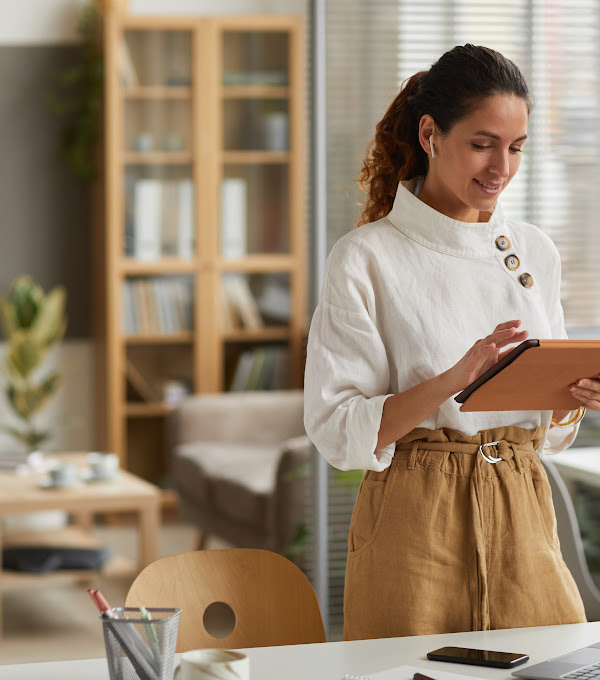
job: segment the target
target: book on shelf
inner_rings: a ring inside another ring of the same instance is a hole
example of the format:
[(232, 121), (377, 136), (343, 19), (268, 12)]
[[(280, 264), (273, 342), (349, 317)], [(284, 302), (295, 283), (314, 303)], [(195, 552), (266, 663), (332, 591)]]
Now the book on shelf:
[(164, 333), (172, 333), (173, 331), (170, 325), (169, 314), (169, 299), (164, 294), (165, 288), (160, 278), (157, 277), (150, 280), (152, 289), (153, 305), (156, 310), (156, 315), (158, 323), (157, 328), (157, 332)]
[(192, 179), (185, 179), (178, 182), (178, 246), (177, 254), (180, 258), (189, 259), (194, 257), (195, 240), (194, 237), (194, 191)]
[(245, 391), (248, 380), (251, 370), (254, 357), (254, 353), (253, 350), (245, 350), (240, 356), (238, 360), (230, 387), (230, 391)]
[(184, 277), (171, 277), (170, 283), (172, 298), (176, 312), (180, 331), (189, 330), (193, 329), (193, 279)]
[(172, 180), (150, 179), (139, 179), (134, 182), (133, 191), (133, 209), (131, 234), (126, 233), (126, 252), (132, 251), (133, 258), (145, 261), (153, 261), (165, 256), (172, 256), (187, 259), (193, 258), (195, 245), (194, 234), (194, 207), (193, 184), (191, 179)]
[(126, 359), (125, 366), (125, 375), (127, 381), (142, 400), (146, 402), (151, 403), (158, 401), (162, 401), (162, 396), (161, 392), (153, 382), (146, 378), (130, 359)]
[(123, 288), (123, 325), (124, 333), (130, 335), (138, 332), (138, 326), (136, 310), (136, 302), (134, 296), (133, 286), (131, 281), (125, 280)]
[(124, 327), (126, 334), (167, 334), (178, 333), (193, 329), (194, 298), (193, 293), (194, 278), (187, 276), (157, 276), (133, 279), (126, 281), (123, 291)]
[(257, 349), (253, 350), (253, 359), (248, 377), (246, 382), (245, 389), (246, 391), (256, 390), (261, 388), (261, 380), (265, 362), (265, 351), (262, 347)]
[(178, 182), (171, 180), (164, 180), (161, 185), (161, 210), (160, 214), (161, 220), (161, 254), (164, 256), (178, 256), (179, 246), (179, 187)]
[(123, 87), (128, 88), (139, 86), (140, 82), (126, 39), (124, 38), (119, 41), (118, 57), (120, 74)]
[(222, 180), (221, 193), (221, 253), (223, 257), (232, 259), (244, 257), (247, 251), (247, 181), (241, 178), (226, 178)]
[(168, 333), (177, 333), (181, 329), (175, 312), (171, 293), (169, 289), (168, 280), (162, 280), (157, 289), (158, 304), (161, 305), (163, 313), (164, 325), (163, 332)]
[(141, 334), (146, 334), (150, 333), (151, 326), (150, 317), (147, 300), (140, 280), (136, 280), (132, 282), (132, 287), (134, 295), (137, 324), (136, 323), (137, 331)]
[(221, 284), (227, 298), (240, 322), (240, 327), (253, 330), (263, 328), (264, 324), (248, 282), (247, 276), (243, 274), (227, 274), (222, 277)]
[(134, 189), (134, 235), (133, 254), (136, 259), (144, 261), (152, 261), (161, 258), (161, 221), (162, 189), (160, 180), (154, 179), (141, 179), (136, 181)]
[(220, 291), (220, 322), (221, 330), (225, 333), (229, 333), (239, 329), (241, 327), (241, 323), (237, 316), (235, 308), (225, 290), (225, 286), (221, 286)]
[(160, 322), (156, 300), (154, 282), (153, 278), (147, 278), (140, 281), (143, 290), (143, 294), (147, 307), (149, 319), (149, 324), (148, 333), (155, 334), (161, 332)]
[(267, 346), (248, 350), (241, 353), (236, 365), (229, 390), (232, 391), (267, 390), (278, 389), (287, 389), (290, 385), (290, 356), (288, 347), (272, 346)]

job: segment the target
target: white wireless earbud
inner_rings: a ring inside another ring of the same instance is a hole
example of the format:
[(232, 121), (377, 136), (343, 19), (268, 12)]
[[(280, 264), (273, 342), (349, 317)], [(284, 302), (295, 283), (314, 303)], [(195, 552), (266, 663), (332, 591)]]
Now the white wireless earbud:
[(431, 157), (434, 158), (435, 158), (435, 154), (433, 142), (433, 134), (432, 134), (429, 139), (431, 153)]

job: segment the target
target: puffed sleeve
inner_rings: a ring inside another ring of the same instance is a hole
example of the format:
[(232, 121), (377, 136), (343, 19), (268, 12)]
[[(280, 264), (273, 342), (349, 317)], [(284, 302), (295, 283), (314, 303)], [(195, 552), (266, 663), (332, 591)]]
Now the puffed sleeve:
[[(548, 312), (552, 333), (552, 339), (564, 339), (568, 337), (565, 327), (563, 310), (560, 298), (561, 276), (561, 265), (560, 256), (554, 244), (552, 244), (553, 263), (552, 264), (554, 273), (552, 291)], [(543, 454), (556, 454), (568, 448), (576, 438), (580, 424), (563, 427), (549, 427), (543, 449)], [(565, 423), (574, 417), (576, 411), (572, 411), (564, 418)]]
[(389, 395), (390, 369), (384, 342), (368, 310), (369, 286), (368, 276), (363, 276), (360, 267), (355, 269), (346, 248), (336, 246), (329, 255), (321, 299), (312, 319), (308, 341), (304, 391), (305, 395), (304, 420), (306, 431), (320, 453), (334, 466), (342, 470), (359, 469), (382, 470), (390, 465), (396, 447), (393, 443), (381, 449), (376, 448), (384, 403)]

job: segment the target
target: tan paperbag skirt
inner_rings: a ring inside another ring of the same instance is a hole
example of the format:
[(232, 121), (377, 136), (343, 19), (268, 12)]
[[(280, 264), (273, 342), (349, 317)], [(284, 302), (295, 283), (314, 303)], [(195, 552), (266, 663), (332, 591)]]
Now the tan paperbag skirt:
[[(544, 437), (545, 429), (529, 430), (512, 426), (488, 430), (471, 437), (449, 428), (438, 430), (416, 429), (398, 441), (391, 467), (381, 472), (367, 471), (362, 481), (351, 520), (344, 603), (344, 636), (346, 640), (574, 623), (586, 621), (581, 597), (560, 552), (550, 488), (544, 469), (535, 450)], [(496, 441), (494, 446), (479, 446)]]

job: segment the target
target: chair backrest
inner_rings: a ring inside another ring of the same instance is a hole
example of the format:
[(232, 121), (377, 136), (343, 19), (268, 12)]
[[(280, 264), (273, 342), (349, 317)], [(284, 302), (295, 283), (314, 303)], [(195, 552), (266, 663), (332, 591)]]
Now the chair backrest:
[(585, 556), (578, 522), (571, 498), (566, 486), (555, 465), (545, 456), (542, 461), (546, 469), (551, 488), (557, 521), (557, 531), (563, 557), (576, 583), (583, 601), (588, 621), (600, 621), (600, 592), (596, 586), (589, 571)]
[(201, 440), (206, 441), (221, 441), (247, 443), (279, 443), (289, 438), (305, 434), (303, 419), (304, 407), (304, 396), (302, 388), (288, 390), (263, 390), (239, 392), (207, 393), (192, 395), (183, 400), (174, 414), (177, 443), (179, 444)]
[[(126, 599), (126, 606), (167, 607), (178, 607), (182, 609), (179, 624), (177, 651), (182, 652), (191, 649), (212, 647), (239, 648), (325, 642), (326, 638), (317, 599), (310, 583), (302, 571), (291, 562), (276, 553), (255, 549), (218, 549), (184, 553), (157, 560), (142, 571), (132, 584)], [(235, 625), (232, 632), (225, 637), (215, 637), (206, 630), (205, 611), (215, 603), (224, 603), (230, 607), (235, 617)]]

